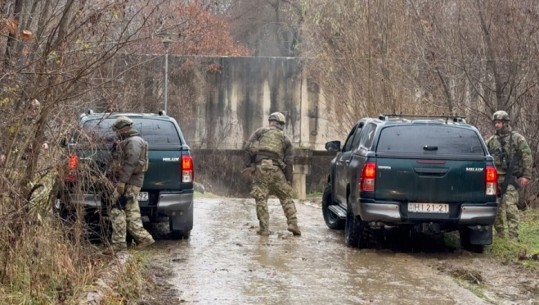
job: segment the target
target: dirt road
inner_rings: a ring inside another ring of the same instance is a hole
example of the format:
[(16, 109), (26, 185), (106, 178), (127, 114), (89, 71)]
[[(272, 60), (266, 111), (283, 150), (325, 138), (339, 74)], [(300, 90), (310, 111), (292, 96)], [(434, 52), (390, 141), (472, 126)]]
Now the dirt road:
[(148, 286), (139, 304), (315, 304), (539, 304), (539, 276), (527, 270), (514, 266), (504, 265), (484, 255), (471, 253), (441, 246), (437, 248), (430, 245), (428, 252), (379, 249), (359, 250), (344, 246), (343, 231), (329, 230), (324, 223), (319, 205), (311, 202), (297, 203), (298, 216), (303, 235), (295, 238), (286, 229), (286, 221), (278, 201), (271, 199), (270, 204), (270, 229), (273, 233), (268, 238), (256, 235), (257, 223), (253, 199), (218, 198), (214, 199), (197, 199), (195, 203), (195, 225), (190, 240), (176, 241), (159, 241), (156, 247), (149, 251), (152, 262), (151, 275), (157, 285)]

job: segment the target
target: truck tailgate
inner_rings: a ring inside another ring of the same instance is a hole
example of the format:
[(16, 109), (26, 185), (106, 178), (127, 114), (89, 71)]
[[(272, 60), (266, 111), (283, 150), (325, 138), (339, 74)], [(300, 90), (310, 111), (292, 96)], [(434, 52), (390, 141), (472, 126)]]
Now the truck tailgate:
[(182, 188), (181, 167), (181, 161), (182, 151), (174, 150), (154, 150), (150, 149), (148, 153), (149, 164), (148, 169), (145, 175), (144, 182), (142, 189), (146, 191), (157, 190), (178, 190), (188, 188), (184, 186)]
[(447, 160), (439, 159), (435, 160), (391, 157), (393, 158), (377, 158), (377, 173), (374, 198), (384, 200), (389, 200), (417, 202), (483, 202), (487, 200), (485, 194), (485, 160)]

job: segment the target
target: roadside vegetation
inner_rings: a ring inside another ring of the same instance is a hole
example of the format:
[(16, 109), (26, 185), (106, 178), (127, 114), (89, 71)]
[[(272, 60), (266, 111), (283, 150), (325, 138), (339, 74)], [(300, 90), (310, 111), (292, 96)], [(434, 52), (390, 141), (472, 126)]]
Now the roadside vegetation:
[[(75, 130), (78, 115), (87, 110), (157, 112), (160, 108), (157, 101), (162, 99), (162, 79), (152, 88), (158, 96), (142, 105), (131, 102), (137, 84), (124, 84), (123, 75), (131, 73), (134, 67), (115, 67), (115, 60), (123, 56), (145, 56), (144, 62), (162, 61), (165, 50), (163, 40), (170, 40), (167, 52), (175, 54), (240, 56), (249, 54), (249, 50), (230, 36), (228, 21), (216, 6), (197, 1), (182, 2), (165, 0), (153, 1), (130, 0), (126, 1), (102, 0), (89, 1), (67, 0), (46, 1), (0, 0), (0, 111), (2, 115), (0, 141), (0, 214), (3, 223), (0, 232), (0, 304), (78, 304), (87, 291), (93, 289), (96, 281), (109, 266), (111, 258), (101, 253), (105, 245), (89, 241), (88, 230), (80, 218), (65, 223), (53, 212), (58, 181), (62, 182), (70, 174), (67, 170), (68, 158), (60, 143)], [(140, 261), (126, 263), (128, 276), (120, 272), (102, 304), (126, 304), (140, 292), (138, 273)], [(171, 102), (171, 107), (180, 108)]]
[(519, 241), (513, 241), (501, 238), (495, 236), (493, 244), (487, 248), (489, 253), (502, 260), (507, 262), (516, 263), (539, 271), (539, 210), (535, 209), (536, 210), (528, 210), (523, 213), (519, 230)]

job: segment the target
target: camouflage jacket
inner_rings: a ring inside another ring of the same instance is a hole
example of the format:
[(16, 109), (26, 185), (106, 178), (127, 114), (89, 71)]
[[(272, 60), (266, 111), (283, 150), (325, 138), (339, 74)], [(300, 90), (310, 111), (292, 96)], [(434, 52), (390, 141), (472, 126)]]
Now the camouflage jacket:
[(498, 175), (502, 178), (504, 178), (507, 172), (511, 159), (514, 163), (512, 176), (513, 175), (518, 178), (523, 177), (530, 179), (532, 175), (532, 155), (531, 150), (524, 136), (516, 132), (512, 131), (511, 127), (507, 127), (499, 130), (486, 141), (487, 146), (490, 153), (493, 156), (495, 165), (498, 171)]
[(278, 163), (285, 175), (287, 181), (291, 182), (293, 173), (293, 164), (294, 156), (292, 143), (289, 138), (285, 135), (283, 131), (275, 127), (263, 127), (258, 129), (249, 137), (244, 146), (245, 155), (244, 156), (244, 165), (247, 167), (257, 163), (258, 162), (263, 159), (271, 159)]
[(122, 134), (119, 142), (113, 155), (113, 164), (118, 167), (115, 173), (115, 179), (117, 182), (121, 182), (139, 187), (142, 187), (144, 178), (144, 174), (147, 169), (148, 159), (148, 145), (146, 141), (140, 137), (138, 132), (132, 129)]

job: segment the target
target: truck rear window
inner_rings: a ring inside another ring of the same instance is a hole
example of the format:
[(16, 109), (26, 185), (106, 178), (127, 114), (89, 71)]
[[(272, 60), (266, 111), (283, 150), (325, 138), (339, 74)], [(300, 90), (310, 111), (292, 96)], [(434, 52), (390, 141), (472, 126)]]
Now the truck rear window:
[[(154, 145), (164, 145), (168, 144), (173, 145), (181, 145), (180, 137), (174, 124), (170, 121), (149, 119), (148, 118), (142, 119), (130, 117), (134, 121), (133, 128), (140, 132), (141, 137), (147, 141), (150, 147)], [(88, 134), (92, 134), (101, 138), (102, 139), (115, 139), (115, 133), (111, 127), (115, 120), (116, 119), (103, 119), (101, 120), (91, 120), (84, 123), (83, 130)]]
[(485, 152), (480, 137), (474, 130), (445, 125), (431, 125), (417, 124), (419, 125), (395, 126), (389, 126), (381, 130), (381, 131), (376, 151), (380, 153), (392, 153), (434, 155), (449, 155), (484, 156)]

